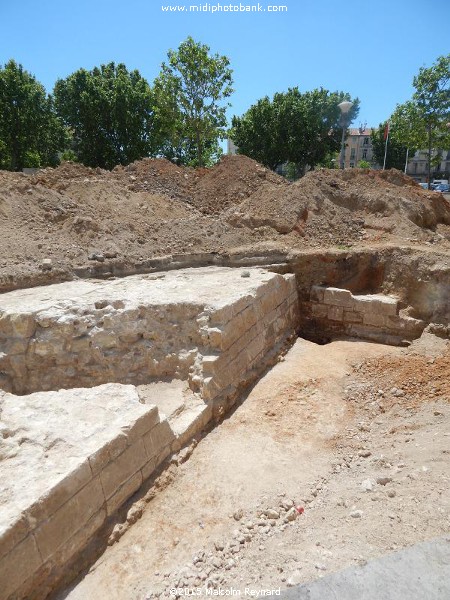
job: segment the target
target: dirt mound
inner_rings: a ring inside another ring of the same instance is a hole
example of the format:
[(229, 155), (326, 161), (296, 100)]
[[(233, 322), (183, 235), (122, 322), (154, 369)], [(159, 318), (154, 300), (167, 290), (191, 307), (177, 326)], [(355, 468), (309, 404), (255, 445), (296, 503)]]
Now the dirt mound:
[(234, 226), (259, 227), (268, 226), (283, 234), (294, 231), (313, 243), (328, 244), (331, 238), (335, 243), (352, 243), (366, 236), (366, 227), (389, 233), (399, 233), (413, 237), (420, 237), (422, 228), (433, 228), (440, 223), (450, 225), (450, 205), (440, 194), (424, 192), (415, 182), (398, 171), (381, 172), (353, 169), (344, 171), (330, 170), (310, 171), (305, 177), (289, 186), (281, 188), (270, 184), (256, 191), (248, 198), (227, 212), (226, 220)]
[(149, 258), (170, 254), (213, 252), (228, 252), (233, 249), (258, 248), (346, 247), (369, 242), (401, 242), (410, 241), (447, 244), (446, 235), (450, 240), (450, 205), (440, 194), (424, 191), (400, 172), (390, 171), (385, 173), (357, 170), (311, 172), (293, 185), (245, 156), (229, 156), (212, 168), (197, 169), (180, 167), (164, 159), (144, 159), (124, 167), (116, 167), (112, 172), (72, 163), (64, 163), (56, 169), (44, 169), (31, 176), (18, 173), (0, 172), (0, 289), (9, 289), (20, 281), (38, 280), (43, 283), (57, 278), (72, 277), (73, 269), (89, 267), (91, 261), (117, 260), (128, 268)]

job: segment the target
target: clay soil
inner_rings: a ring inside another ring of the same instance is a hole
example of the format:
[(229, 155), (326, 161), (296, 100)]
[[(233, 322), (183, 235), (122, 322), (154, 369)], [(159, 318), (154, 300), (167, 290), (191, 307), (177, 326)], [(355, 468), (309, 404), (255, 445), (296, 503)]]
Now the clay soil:
[[(188, 461), (179, 466), (174, 465), (158, 480), (159, 492), (152, 491), (135, 504), (142, 516), (133, 526), (124, 525), (125, 534), (59, 599), (82, 600), (93, 597), (120, 600), (185, 597), (177, 588), (196, 590), (211, 586), (216, 589), (284, 589), (413, 544), (448, 533), (449, 436), (450, 400), (448, 381), (450, 370), (448, 343), (426, 334), (407, 350), (361, 342), (337, 341), (321, 346), (299, 339), (281, 362), (262, 379), (235, 411), (197, 445)], [(436, 382), (422, 394), (419, 387), (425, 382)], [(288, 521), (289, 510), (297, 518)]]
[(297, 182), (291, 183), (248, 158), (241, 156), (228, 156), (211, 169), (181, 168), (165, 160), (142, 160), (125, 167), (117, 167), (111, 172), (66, 162), (56, 169), (44, 169), (34, 175), (0, 172), (0, 290), (71, 279), (77, 271), (101, 264), (105, 271), (117, 267), (132, 268), (149, 258), (168, 255), (213, 252), (226, 254), (246, 249), (254, 252), (275, 249), (347, 248), (365, 245), (390, 243), (425, 244), (450, 249), (450, 203), (441, 194), (426, 191), (398, 171), (326, 170), (313, 171)]

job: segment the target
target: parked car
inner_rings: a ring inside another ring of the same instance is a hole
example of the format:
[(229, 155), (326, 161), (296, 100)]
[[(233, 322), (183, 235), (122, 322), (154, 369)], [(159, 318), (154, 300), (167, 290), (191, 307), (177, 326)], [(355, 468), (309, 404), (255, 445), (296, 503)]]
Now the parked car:
[(445, 183), (442, 183), (436, 186), (435, 191), (438, 191), (442, 193), (450, 193), (450, 185)]

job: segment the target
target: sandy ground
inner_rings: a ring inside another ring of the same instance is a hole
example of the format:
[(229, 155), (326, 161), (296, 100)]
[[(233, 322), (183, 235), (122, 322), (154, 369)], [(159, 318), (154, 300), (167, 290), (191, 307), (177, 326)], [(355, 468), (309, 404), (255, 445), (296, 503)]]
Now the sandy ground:
[[(72, 600), (100, 599), (133, 600), (156, 597), (185, 597), (185, 588), (205, 594), (205, 589), (279, 589), (310, 580), (448, 531), (449, 436), (448, 343), (426, 335), (408, 350), (357, 341), (337, 341), (321, 346), (299, 339), (277, 366), (266, 374), (230, 416), (200, 441), (189, 460), (180, 466), (172, 465), (165, 477), (172, 482), (147, 504), (142, 517), (70, 588), (57, 597)], [(425, 368), (442, 383), (422, 394), (419, 387), (410, 386)]]

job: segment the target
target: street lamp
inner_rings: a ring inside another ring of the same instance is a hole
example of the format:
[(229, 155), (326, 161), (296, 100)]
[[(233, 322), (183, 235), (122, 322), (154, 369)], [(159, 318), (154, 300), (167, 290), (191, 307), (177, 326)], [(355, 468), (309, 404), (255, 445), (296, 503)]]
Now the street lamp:
[(339, 123), (342, 127), (341, 151), (340, 156), (340, 168), (344, 170), (345, 152), (345, 145), (344, 141), (345, 137), (345, 131), (349, 124), (349, 112), (353, 105), (353, 103), (349, 101), (342, 101), (338, 106), (341, 112), (341, 115)]

